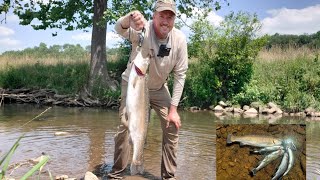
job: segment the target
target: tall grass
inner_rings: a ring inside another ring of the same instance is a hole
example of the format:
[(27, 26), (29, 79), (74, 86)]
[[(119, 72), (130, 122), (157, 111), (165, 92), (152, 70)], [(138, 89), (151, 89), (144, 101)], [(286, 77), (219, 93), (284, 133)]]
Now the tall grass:
[(313, 50), (306, 48), (295, 49), (293, 48), (282, 50), (278, 48), (275, 48), (268, 51), (264, 50), (260, 52), (259, 57), (254, 64), (254, 73), (251, 81), (247, 86), (245, 92), (241, 93), (234, 97), (234, 101), (244, 105), (254, 101), (260, 101), (266, 103), (272, 101), (280, 105), (285, 111), (292, 112), (302, 111), (308, 107), (313, 107), (320, 110), (320, 62), (318, 58), (319, 50)]
[(74, 94), (80, 91), (82, 87), (85, 83), (87, 79), (89, 71), (89, 67), (88, 63), (83, 62), (75, 63), (65, 63), (59, 62), (54, 64), (50, 64), (47, 62), (41, 62), (37, 61), (32, 63), (24, 64), (20, 63), (16, 65), (8, 65), (0, 71), (0, 87), (13, 89), (20, 88), (33, 88), (37, 89), (40, 88), (53, 89), (62, 94)]

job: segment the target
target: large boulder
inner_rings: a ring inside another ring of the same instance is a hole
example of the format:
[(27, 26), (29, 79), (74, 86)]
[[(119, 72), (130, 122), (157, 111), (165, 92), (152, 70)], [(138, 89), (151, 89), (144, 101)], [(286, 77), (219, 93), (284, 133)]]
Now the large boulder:
[(221, 112), (225, 110), (224, 109), (222, 106), (218, 105), (214, 108), (214, 112), (215, 111)]
[(246, 114), (258, 114), (258, 112), (255, 108), (251, 108), (247, 110), (243, 113)]
[(218, 104), (224, 108), (229, 106), (223, 101), (219, 101)]
[(267, 104), (268, 108), (277, 108), (277, 105), (275, 103), (271, 102), (270, 102)]

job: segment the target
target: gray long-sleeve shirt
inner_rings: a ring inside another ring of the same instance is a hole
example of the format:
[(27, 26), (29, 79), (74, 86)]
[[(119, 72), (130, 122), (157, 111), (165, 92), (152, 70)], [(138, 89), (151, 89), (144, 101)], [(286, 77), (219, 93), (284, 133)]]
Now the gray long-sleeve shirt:
[[(161, 42), (157, 38), (154, 31), (153, 26), (153, 21), (148, 21), (145, 27), (145, 35), (141, 50), (143, 57), (150, 57), (149, 74), (149, 78), (148, 85), (150, 91), (159, 90), (167, 80), (167, 79), (171, 71), (174, 75), (174, 80), (172, 96), (171, 105), (178, 106), (183, 90), (186, 76), (186, 72), (188, 68), (188, 64), (187, 43), (185, 35), (179, 30), (174, 27), (170, 33), (169, 32), (167, 46), (171, 46), (171, 50), (169, 56), (159, 57), (157, 56)], [(123, 18), (120, 18), (117, 22), (115, 26), (116, 32), (125, 38), (130, 40), (132, 43), (132, 50), (129, 61), (127, 65), (127, 69), (123, 72), (122, 77), (123, 80), (128, 81), (129, 76), (133, 59), (134, 59), (137, 54), (136, 48), (137, 48), (139, 40), (138, 32), (131, 28), (127, 29), (123, 29), (121, 25)]]

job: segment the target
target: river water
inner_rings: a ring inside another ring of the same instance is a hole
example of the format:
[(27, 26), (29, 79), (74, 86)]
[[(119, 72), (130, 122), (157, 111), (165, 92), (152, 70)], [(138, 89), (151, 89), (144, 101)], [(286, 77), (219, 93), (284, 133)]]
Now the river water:
[[(48, 169), (53, 176), (65, 174), (71, 177), (80, 179), (84, 175), (86, 171), (93, 171), (103, 164), (107, 167), (111, 166), (113, 162), (114, 144), (113, 137), (117, 130), (118, 120), (118, 112), (113, 110), (86, 108), (53, 107), (40, 117), (30, 122), (30, 120), (48, 108), (31, 105), (13, 104), (6, 104), (0, 108), (0, 157), (9, 150), (19, 136), (25, 133), (25, 137), (21, 141), (20, 145), (12, 158), (11, 164), (19, 163), (23, 166), (14, 170), (10, 169), (7, 173), (16, 178), (21, 176), (31, 165), (27, 163), (29, 159), (39, 157), (42, 152), (50, 156), (50, 160), (44, 169)], [(213, 112), (202, 112), (194, 113), (181, 111), (182, 127), (180, 131), (180, 137), (178, 153), (178, 163), (177, 176), (179, 180), (209, 180), (216, 179), (216, 147), (215, 149), (216, 124), (264, 124), (268, 123), (291, 124), (306, 124), (307, 132), (306, 138), (307, 158), (307, 169), (306, 173), (307, 179), (320, 179), (320, 132), (320, 121), (306, 121), (302, 118), (283, 117), (276, 120), (269, 120), (268, 118), (223, 116), (218, 118)], [(156, 114), (152, 111), (147, 137), (147, 143), (145, 149), (145, 168), (146, 174), (144, 179), (158, 179), (160, 175), (161, 149), (162, 132), (160, 127), (160, 123)], [(71, 134), (64, 136), (55, 136), (54, 133), (59, 131), (67, 132)], [(42, 173), (39, 179), (48, 179), (48, 173)]]

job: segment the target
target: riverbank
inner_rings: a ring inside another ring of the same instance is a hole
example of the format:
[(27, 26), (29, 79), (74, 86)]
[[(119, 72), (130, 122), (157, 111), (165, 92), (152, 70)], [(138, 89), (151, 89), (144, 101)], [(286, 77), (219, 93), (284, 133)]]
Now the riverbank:
[(48, 89), (40, 89), (36, 90), (23, 88), (24, 89), (4, 89), (0, 88), (0, 104), (11, 103), (30, 103), (44, 105), (56, 105), (61, 106), (84, 107), (103, 107), (115, 109), (115, 108), (119, 107), (119, 101), (111, 98), (103, 100), (93, 100), (88, 98), (84, 98), (78, 95), (71, 96), (58, 94), (56, 91)]

